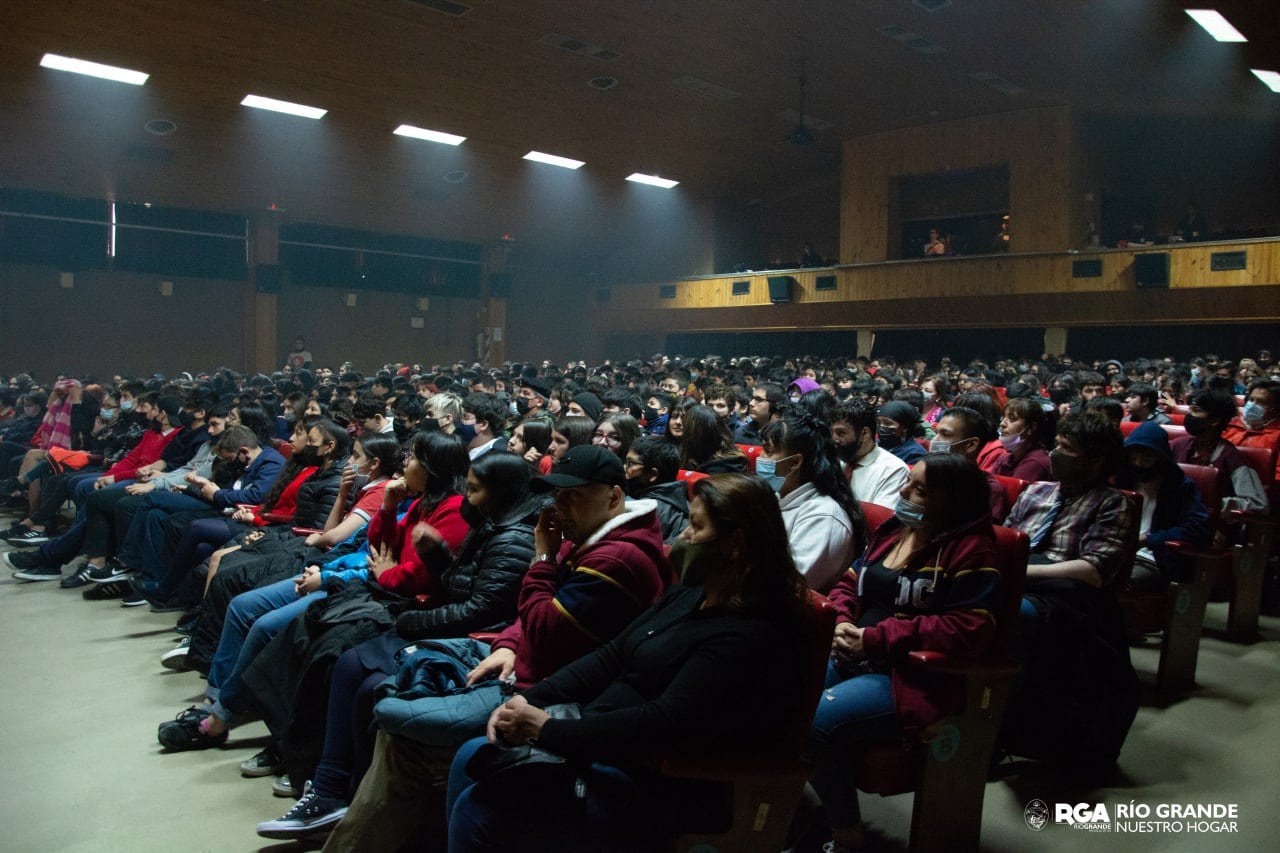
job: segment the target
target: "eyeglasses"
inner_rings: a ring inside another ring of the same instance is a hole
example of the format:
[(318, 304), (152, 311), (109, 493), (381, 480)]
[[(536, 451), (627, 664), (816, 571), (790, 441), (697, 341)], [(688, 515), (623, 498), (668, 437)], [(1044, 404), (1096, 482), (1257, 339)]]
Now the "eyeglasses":
[(593, 435), (593, 441), (606, 443), (612, 445), (621, 445), (621, 437), (615, 434), (610, 434), (597, 431)]
[(643, 467), (643, 461), (635, 461), (629, 459), (624, 461), (624, 468), (627, 469), (638, 468)]

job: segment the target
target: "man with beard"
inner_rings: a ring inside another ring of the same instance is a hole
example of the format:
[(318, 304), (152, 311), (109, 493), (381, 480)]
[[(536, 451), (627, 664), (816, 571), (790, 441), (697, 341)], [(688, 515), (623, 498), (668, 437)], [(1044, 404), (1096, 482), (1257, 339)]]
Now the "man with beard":
[(832, 413), (831, 434), (855, 499), (877, 504), (892, 509), (896, 506), (900, 491), (907, 481), (910, 469), (906, 463), (877, 446), (878, 419), (876, 407), (860, 398), (853, 397), (840, 403)]

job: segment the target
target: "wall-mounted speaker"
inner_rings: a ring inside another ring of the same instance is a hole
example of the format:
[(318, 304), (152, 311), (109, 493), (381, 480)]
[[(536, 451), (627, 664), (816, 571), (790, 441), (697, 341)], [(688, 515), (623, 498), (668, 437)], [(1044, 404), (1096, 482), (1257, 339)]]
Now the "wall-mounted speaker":
[(770, 302), (775, 304), (791, 302), (792, 296), (792, 286), (795, 280), (790, 276), (772, 276), (767, 278), (769, 292)]
[(270, 294), (277, 294), (281, 292), (283, 284), (283, 268), (277, 264), (260, 264), (252, 268), (256, 292)]
[(1134, 255), (1134, 269), (1136, 284), (1138, 288), (1169, 288), (1169, 267), (1170, 257), (1168, 253), (1144, 253)]

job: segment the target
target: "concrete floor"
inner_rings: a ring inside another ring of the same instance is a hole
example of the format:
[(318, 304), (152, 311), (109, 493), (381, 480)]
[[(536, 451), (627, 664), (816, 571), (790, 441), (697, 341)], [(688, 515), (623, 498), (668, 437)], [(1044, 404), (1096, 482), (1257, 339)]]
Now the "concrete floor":
[[(174, 644), (173, 615), (152, 615), (146, 607), (124, 608), (117, 602), (87, 602), (54, 584), (12, 581), (6, 564), (0, 579), (0, 709), (0, 851), (212, 851), (291, 850), (300, 848), (257, 838), (255, 823), (281, 815), (293, 803), (271, 795), (271, 779), (243, 779), (237, 765), (264, 745), (266, 730), (259, 722), (237, 730), (225, 749), (164, 755), (155, 740), (156, 726), (199, 697), (204, 683), (193, 673), (174, 673), (160, 667), (159, 656)], [(1163, 707), (1148, 695), (1121, 757), (1121, 776), (1113, 787), (1091, 792), (1063, 790), (1033, 766), (1019, 769), (987, 785), (982, 848), (995, 851), (1259, 851), (1276, 849), (1280, 825), (1280, 619), (1264, 618), (1259, 642), (1237, 646), (1208, 635), (1201, 644), (1197, 691)], [(1089, 833), (1051, 824), (1037, 834), (1024, 825), (1023, 809), (1035, 797), (1047, 802), (1103, 802), (1111, 812), (1120, 803), (1237, 803), (1239, 815), (1236, 834), (1124, 835)], [(863, 810), (876, 850), (905, 849), (912, 797), (886, 798), (863, 795)], [(1152, 683), (1157, 654), (1151, 648), (1134, 650), (1134, 663), (1146, 683)], [(1225, 625), (1225, 604), (1210, 604), (1208, 630)]]

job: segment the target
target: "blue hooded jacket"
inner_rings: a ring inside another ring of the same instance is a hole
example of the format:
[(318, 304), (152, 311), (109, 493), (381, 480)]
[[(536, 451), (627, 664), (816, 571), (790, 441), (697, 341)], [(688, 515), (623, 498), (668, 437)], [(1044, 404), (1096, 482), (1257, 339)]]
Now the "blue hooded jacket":
[[(1145, 544), (1151, 548), (1162, 575), (1172, 577), (1177, 568), (1177, 557), (1161, 546), (1168, 541), (1181, 541), (1197, 547), (1210, 545), (1212, 532), (1208, 523), (1208, 513), (1193, 482), (1184, 475), (1173, 458), (1165, 429), (1152, 422), (1143, 422), (1125, 440), (1126, 453), (1130, 448), (1143, 447), (1153, 451), (1159, 458), (1152, 472), (1160, 479), (1155, 510)], [(1134, 489), (1145, 472), (1125, 460), (1116, 482), (1121, 488)]]

